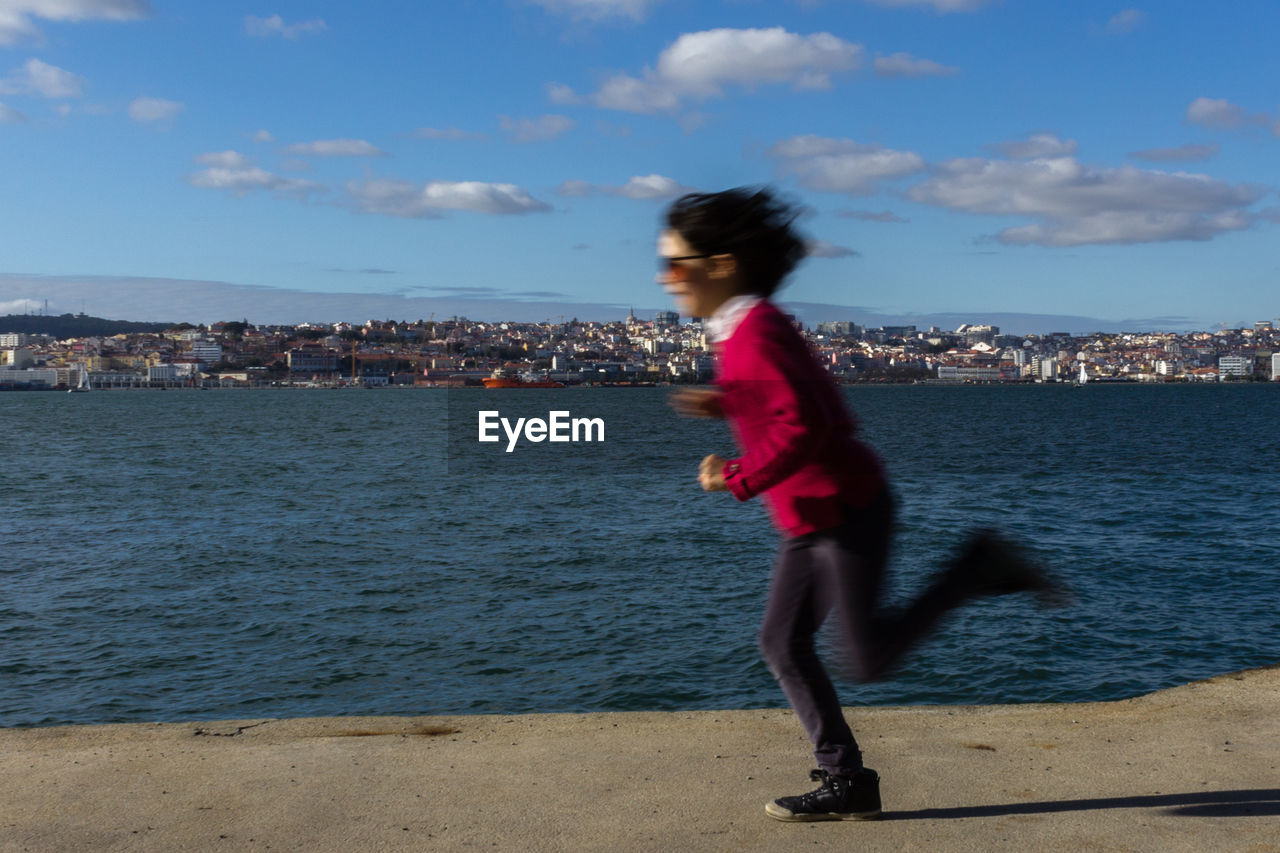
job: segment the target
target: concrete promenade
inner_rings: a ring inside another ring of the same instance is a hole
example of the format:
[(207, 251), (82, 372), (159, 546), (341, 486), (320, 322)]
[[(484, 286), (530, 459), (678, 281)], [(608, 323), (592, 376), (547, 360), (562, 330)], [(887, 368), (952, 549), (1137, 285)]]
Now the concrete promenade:
[(763, 815), (766, 800), (809, 790), (810, 749), (790, 711), (258, 720), (213, 723), (112, 725), (0, 730), (0, 850), (7, 851), (421, 851), (901, 851), (1280, 851), (1280, 666), (1227, 675), (1124, 701), (1062, 705), (858, 708), (848, 712), (870, 765), (881, 771), (885, 818), (877, 822), (783, 824)]

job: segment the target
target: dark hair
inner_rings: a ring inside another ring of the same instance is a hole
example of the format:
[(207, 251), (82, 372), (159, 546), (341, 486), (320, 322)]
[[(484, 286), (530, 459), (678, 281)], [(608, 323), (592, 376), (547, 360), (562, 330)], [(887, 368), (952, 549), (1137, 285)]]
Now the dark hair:
[(682, 236), (697, 253), (732, 254), (738, 263), (738, 271), (748, 291), (766, 297), (772, 295), (786, 277), (807, 254), (806, 242), (792, 227), (801, 210), (778, 199), (766, 188), (735, 188), (715, 193), (693, 193), (684, 195), (672, 203), (666, 214), (667, 226)]

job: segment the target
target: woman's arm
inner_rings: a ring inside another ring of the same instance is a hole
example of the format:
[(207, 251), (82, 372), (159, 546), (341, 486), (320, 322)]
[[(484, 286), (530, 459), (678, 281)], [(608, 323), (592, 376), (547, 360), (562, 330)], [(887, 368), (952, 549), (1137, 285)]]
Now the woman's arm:
[(766, 328), (739, 343), (743, 345), (740, 377), (734, 382), (735, 390), (723, 406), (731, 418), (757, 421), (749, 437), (744, 436), (743, 456), (724, 463), (722, 471), (725, 487), (740, 500), (747, 500), (775, 486), (799, 470), (825, 442), (833, 420), (822, 412), (816, 388), (812, 388), (818, 368), (798, 338), (795, 342), (779, 340), (784, 334), (795, 334), (789, 327), (780, 331)]

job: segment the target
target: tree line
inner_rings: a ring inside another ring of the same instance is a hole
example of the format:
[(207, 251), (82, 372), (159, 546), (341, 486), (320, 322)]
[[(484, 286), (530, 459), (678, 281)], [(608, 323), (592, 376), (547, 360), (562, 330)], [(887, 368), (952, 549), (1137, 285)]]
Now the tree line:
[(149, 333), (158, 333), (175, 327), (174, 323), (153, 323), (112, 320), (80, 314), (76, 315), (67, 313), (60, 315), (18, 315), (12, 314), (0, 317), (0, 332), (7, 333), (51, 335), (58, 339), (77, 337), (102, 337), (120, 334)]

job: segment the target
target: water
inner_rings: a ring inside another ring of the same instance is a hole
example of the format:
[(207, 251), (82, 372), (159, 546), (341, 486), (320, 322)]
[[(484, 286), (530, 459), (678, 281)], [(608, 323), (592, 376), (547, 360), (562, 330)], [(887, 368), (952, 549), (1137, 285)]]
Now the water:
[[(5, 506), (0, 522), (0, 725), (374, 714), (421, 714), (764, 707), (784, 704), (754, 645), (776, 538), (760, 506), (700, 492), (693, 480), (702, 454), (733, 448), (722, 424), (676, 419), (665, 407), (666, 389), (391, 390), (35, 393), (0, 394)], [(1037, 611), (1022, 597), (986, 600), (961, 611), (887, 683), (840, 687), (849, 705), (1109, 700), (1280, 659), (1277, 443), (1280, 385), (1136, 387), (854, 387), (845, 392), (888, 465), (901, 506), (891, 596), (901, 598), (918, 589), (969, 526), (995, 524), (1026, 541), (1076, 590), (1078, 604), (1064, 611)], [(474, 413), (481, 407), (512, 417), (563, 409), (607, 423), (604, 444), (479, 444)]]

